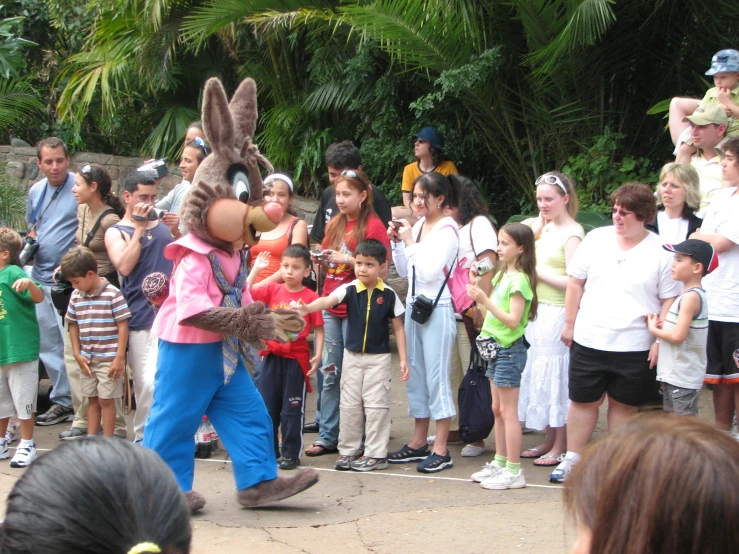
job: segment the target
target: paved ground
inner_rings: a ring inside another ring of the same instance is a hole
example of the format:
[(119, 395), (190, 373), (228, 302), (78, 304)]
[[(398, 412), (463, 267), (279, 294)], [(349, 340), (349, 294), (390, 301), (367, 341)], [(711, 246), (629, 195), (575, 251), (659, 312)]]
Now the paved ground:
[[(469, 476), (493, 456), (492, 439), (488, 443), (489, 451), (479, 458), (461, 458), (461, 446), (451, 446), (455, 467), (431, 477), (416, 472), (415, 465), (395, 465), (386, 470), (367, 474), (333, 471), (334, 455), (303, 459), (303, 463), (321, 470), (321, 481), (305, 493), (270, 508), (255, 510), (241, 509), (236, 502), (230, 463), (224, 457), (196, 462), (195, 489), (207, 496), (208, 504), (203, 512), (193, 518), (195, 554), (255, 552), (324, 554), (328, 552), (377, 553), (419, 553), (428, 551), (468, 553), (497, 552), (569, 552), (576, 536), (563, 514), (560, 486), (548, 483), (548, 469), (533, 467), (530, 460), (523, 462), (528, 488), (512, 491), (487, 491), (469, 481)], [(410, 436), (412, 421), (407, 418), (404, 387), (395, 379), (391, 448), (400, 447)], [(55, 436), (67, 427), (58, 425), (37, 429), (37, 446), (42, 449), (52, 449), (60, 443)], [(5, 497), (23, 470), (12, 470), (4, 460), (0, 465), (0, 493)], [(710, 392), (703, 391), (701, 399), (701, 419), (712, 420)], [(539, 444), (540, 434), (524, 435), (525, 449)], [(316, 396), (311, 394), (307, 420), (311, 420)], [(605, 429), (602, 416), (595, 434), (601, 436)], [(317, 435), (305, 435), (307, 443)]]

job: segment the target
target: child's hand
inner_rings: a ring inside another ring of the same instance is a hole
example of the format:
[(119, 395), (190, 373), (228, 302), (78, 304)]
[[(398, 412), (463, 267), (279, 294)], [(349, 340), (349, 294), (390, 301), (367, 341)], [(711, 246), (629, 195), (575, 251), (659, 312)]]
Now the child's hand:
[(662, 321), (659, 320), (659, 314), (654, 314), (648, 314), (646, 317), (648, 328), (651, 332), (657, 329), (662, 329)]
[(254, 262), (253, 266), (257, 271), (261, 271), (268, 267), (271, 256), (269, 252), (264, 251), (259, 254), (256, 258)]
[(406, 360), (401, 360), (400, 363), (401, 376), (400, 380), (403, 381), (407, 381), (409, 377), (409, 371)]
[(298, 299), (298, 303), (299, 303), (298, 307), (294, 309), (296, 310), (301, 317), (304, 317), (309, 314), (308, 308), (303, 299)]
[(471, 284), (466, 286), (466, 291), (468, 296), (477, 302), (481, 302), (486, 299), (486, 295), (484, 291), (480, 288)]
[(307, 373), (308, 376), (312, 376), (317, 370), (322, 358), (322, 354), (316, 353), (316, 355), (310, 359), (311, 367), (309, 371)]
[(79, 356), (75, 355), (75, 358), (83, 374), (88, 377), (92, 377), (92, 373), (89, 367), (89, 363), (86, 357), (85, 357), (80, 354)]
[(722, 87), (718, 89), (717, 96), (718, 100), (726, 110), (728, 116), (731, 116), (731, 106), (733, 103), (731, 96), (731, 89)]
[(116, 357), (111, 363), (108, 373), (108, 377), (114, 380), (118, 380), (123, 374), (125, 370), (125, 364), (123, 359)]
[(13, 283), (12, 288), (17, 292), (23, 292), (27, 290), (33, 283), (30, 278), (20, 278)]

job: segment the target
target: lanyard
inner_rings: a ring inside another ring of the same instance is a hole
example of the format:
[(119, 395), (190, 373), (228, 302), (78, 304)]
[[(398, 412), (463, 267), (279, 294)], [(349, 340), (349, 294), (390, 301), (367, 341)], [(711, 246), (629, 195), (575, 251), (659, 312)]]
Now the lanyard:
[(54, 201), (58, 196), (64, 187), (69, 179), (69, 174), (64, 182), (60, 186), (56, 188), (49, 203), (44, 210), (39, 216), (38, 213), (42, 205), (47, 191), (49, 186), (48, 179), (40, 198), (36, 206), (29, 222), (32, 230), (37, 224), (38, 219), (42, 217)]

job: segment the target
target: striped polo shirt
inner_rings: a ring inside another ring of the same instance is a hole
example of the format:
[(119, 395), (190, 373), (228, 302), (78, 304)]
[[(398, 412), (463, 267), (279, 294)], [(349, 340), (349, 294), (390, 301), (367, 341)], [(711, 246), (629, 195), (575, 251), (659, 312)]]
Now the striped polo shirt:
[(71, 297), (66, 316), (67, 321), (78, 324), (82, 355), (93, 361), (109, 361), (115, 358), (118, 345), (118, 329), (117, 322), (130, 318), (131, 314), (127, 304), (121, 292), (102, 277), (102, 284), (89, 294), (75, 289)]

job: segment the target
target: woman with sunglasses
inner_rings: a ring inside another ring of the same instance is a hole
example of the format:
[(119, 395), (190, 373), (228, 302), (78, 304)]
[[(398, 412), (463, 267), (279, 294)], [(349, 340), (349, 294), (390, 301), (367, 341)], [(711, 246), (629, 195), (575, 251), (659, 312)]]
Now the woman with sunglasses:
[(392, 213), (393, 219), (406, 219), (412, 225), (418, 220), (411, 203), (414, 184), (418, 177), (427, 173), (436, 172), (446, 176), (459, 173), (453, 162), (444, 157), (444, 137), (438, 130), (432, 127), (426, 127), (413, 136), (414, 152), (415, 161), (404, 168), (401, 187), (401, 192), (404, 206), (392, 207)]
[(268, 266), (260, 271), (255, 280), (255, 286), (265, 285), (272, 282), (281, 282), (280, 266), (282, 254), (287, 247), (293, 244), (300, 244), (308, 246), (307, 223), (298, 217), (296, 212), (292, 207), (292, 201), (294, 196), (293, 181), (286, 175), (277, 173), (267, 176), (264, 180), (264, 198), (266, 202), (277, 202), (283, 209), (283, 217), (274, 230), (261, 234), (259, 242), (249, 250), (249, 257), (253, 262), (260, 253), (265, 252), (270, 254)]
[[(389, 249), (389, 239), (384, 225), (373, 209), (372, 196), (372, 187), (366, 174), (360, 170), (343, 170), (335, 182), (336, 203), (340, 213), (329, 221), (319, 256), (316, 260), (324, 267), (325, 279), (321, 296), (328, 296), (341, 285), (351, 283), (355, 278), (354, 270), (355, 260), (353, 254), (357, 244), (366, 239), (375, 239), (381, 242)], [(320, 436), (305, 452), (308, 457), (338, 452), (340, 385), (347, 312), (345, 306), (339, 305), (323, 312), (324, 324), (324, 347), (321, 368), (324, 374), (321, 404)]]
[(584, 237), (584, 229), (575, 220), (578, 209), (578, 199), (573, 180), (561, 172), (550, 172), (539, 177), (535, 182), (539, 216), (521, 222), (534, 230), (538, 283), (536, 292), (539, 302), (537, 319), (528, 325), (525, 336), (530, 344), (526, 366), (522, 376), (519, 403), (519, 418), (528, 428), (547, 431), (544, 442), (522, 453), (521, 458), (536, 458), (534, 466), (555, 466), (566, 449), (566, 436), (565, 425), (569, 406), (568, 385), (569, 349), (560, 339), (565, 321), (565, 292), (568, 282), (566, 267)]
[(183, 199), (190, 187), (196, 170), (205, 158), (211, 152), (208, 143), (203, 139), (197, 136), (192, 139), (186, 140), (185, 145), (179, 166), (182, 172), (182, 176), (183, 180), (177, 185), (163, 198), (155, 204), (156, 208), (168, 212), (162, 219), (163, 223), (171, 227), (176, 223), (179, 229), (180, 236), (188, 233), (179, 220), (178, 212)]
[(646, 314), (658, 314), (662, 321), (683, 287), (671, 277), (672, 255), (662, 248), (662, 240), (645, 228), (645, 223), (654, 219), (656, 208), (651, 187), (641, 183), (629, 183), (619, 187), (611, 195), (613, 226), (594, 229), (584, 239), (567, 266), (569, 278), (565, 299), (565, 323), (561, 336), (564, 343), (571, 348), (569, 371), (569, 397), (571, 402), (567, 419), (567, 453), (549, 477), (551, 482), (564, 482), (577, 462), (595, 427), (604, 397), (608, 396), (608, 427), (612, 432), (636, 414), (637, 408), (650, 400), (656, 387), (656, 366), (659, 347), (647, 326)]

